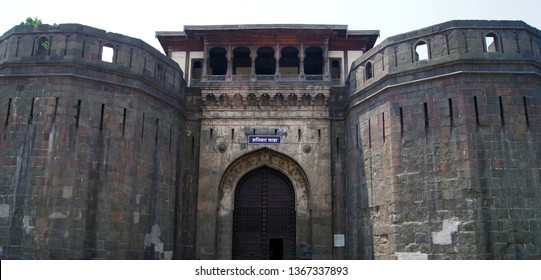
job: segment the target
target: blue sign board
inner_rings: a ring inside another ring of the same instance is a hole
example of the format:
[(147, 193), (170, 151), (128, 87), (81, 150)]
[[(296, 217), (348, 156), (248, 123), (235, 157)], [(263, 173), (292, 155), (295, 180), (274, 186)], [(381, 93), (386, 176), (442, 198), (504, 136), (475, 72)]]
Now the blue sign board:
[(280, 144), (281, 142), (281, 136), (274, 136), (254, 135), (249, 135), (248, 138), (248, 144)]

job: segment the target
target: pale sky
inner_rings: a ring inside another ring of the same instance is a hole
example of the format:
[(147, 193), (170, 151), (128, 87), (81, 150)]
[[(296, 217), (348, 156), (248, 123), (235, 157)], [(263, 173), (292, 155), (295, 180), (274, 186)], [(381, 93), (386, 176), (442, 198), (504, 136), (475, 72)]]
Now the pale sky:
[(182, 31), (185, 25), (259, 24), (346, 24), (350, 30), (380, 30), (380, 38), (378, 43), (388, 37), (455, 19), (522, 20), (534, 27), (541, 29), (541, 0), (514, 0), (510, 1), (488, 0), (386, 0), (382, 1), (350, 0), (309, 1), (301, 0), (187, 0), (131, 1), (109, 0), (76, 1), (72, 0), (30, 0), (18, 1), (4, 0), (0, 12), (0, 35), (29, 17), (37, 17), (47, 24), (78, 23), (141, 39), (163, 52), (155, 36), (155, 31)]

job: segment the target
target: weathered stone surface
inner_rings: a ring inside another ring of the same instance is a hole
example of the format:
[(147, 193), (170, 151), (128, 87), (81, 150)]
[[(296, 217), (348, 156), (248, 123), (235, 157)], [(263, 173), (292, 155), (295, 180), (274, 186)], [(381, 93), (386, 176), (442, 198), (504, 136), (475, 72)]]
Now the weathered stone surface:
[[(361, 212), (365, 219), (371, 221), (372, 231), (362, 231), (374, 245), (365, 244), (376, 258), (407, 257), (403, 252), (425, 252), (429, 259), (500, 259), (517, 258), (538, 259), (541, 255), (539, 246), (535, 247), (533, 239), (541, 234), (539, 229), (524, 229), (523, 225), (539, 219), (531, 214), (533, 209), (539, 208), (540, 138), (539, 106), (541, 85), (538, 66), (528, 66), (541, 60), (541, 53), (517, 38), (530, 37), (534, 43), (540, 40), (540, 31), (518, 22), (490, 22), (512, 27), (514, 36), (507, 31), (498, 32), (496, 50), (487, 50), (484, 41), (486, 34), (494, 31), (482, 27), (489, 22), (458, 21), (445, 23), (438, 27), (452, 27), (448, 32), (423, 30), (390, 38), (365, 54), (355, 62), (350, 77), (350, 100), (349, 127), (359, 127), (359, 134), (350, 129), (348, 149), (360, 151), (350, 154), (348, 170), (354, 170), (357, 175), (349, 178), (350, 189), (361, 188), (367, 202), (348, 201), (350, 209), (368, 209)], [(431, 43), (430, 53), (426, 61), (416, 61), (408, 55), (419, 40)], [(373, 78), (369, 79), (358, 73), (381, 54), (391, 56), (383, 68), (374, 68)], [(395, 252), (389, 252), (386, 247), (378, 246), (382, 236), (391, 234), (390, 223), (396, 224), (398, 235)], [(359, 248), (352, 248), (351, 257), (362, 252)], [(519, 48), (532, 49), (524, 56), (519, 52)], [(349, 211), (349, 220), (358, 219)], [(507, 46), (511, 47), (511, 51), (501, 51)], [(470, 64), (471, 59), (482, 63)], [(348, 238), (361, 239), (359, 235)]]
[[(62, 25), (55, 29), (49, 27), (48, 31), (52, 42), (49, 55), (37, 55), (31, 51), (33, 31), (17, 26), (1, 38), (2, 46), (7, 46), (0, 62), (0, 102), (3, 114), (0, 158), (3, 164), (0, 170), (2, 197), (1, 218), (11, 222), (2, 225), (2, 258), (105, 259), (158, 258), (170, 256), (177, 241), (174, 233), (179, 232), (180, 220), (173, 216), (176, 202), (176, 178), (182, 178), (177, 167), (177, 153), (185, 120), (179, 116), (179, 101), (183, 92), (178, 66), (141, 41), (132, 38), (111, 34), (88, 27), (73, 25)], [(163, 83), (154, 80), (154, 75), (140, 68), (144, 58), (124, 55), (129, 52), (146, 53), (146, 63), (166, 63), (172, 76)], [(116, 60), (114, 64), (101, 61), (98, 56), (102, 40), (115, 44)], [(145, 238), (157, 224), (161, 230), (161, 244), (152, 239), (145, 243)], [(132, 212), (139, 213), (138, 217), (130, 218)], [(22, 41), (16, 42), (19, 35)]]
[[(201, 32), (191, 53), (166, 49), (171, 58), (182, 57), (182, 66), (139, 40), (75, 24), (39, 27), (17, 26), (0, 37), (0, 259), (228, 259), (232, 257), (236, 187), (246, 174), (264, 165), (281, 173), (290, 181), (295, 193), (295, 233), (297, 259), (541, 259), (541, 47), (541, 31), (517, 21), (453, 21), (393, 37), (373, 47), (377, 33), (351, 34), (348, 40), (366, 36), (355, 51), (365, 53), (348, 68), (347, 43), (331, 40), (348, 32), (341, 26), (300, 26), (294, 36), (273, 26), (242, 26), (238, 34), (257, 31), (263, 42), (250, 42), (246, 63), (256, 59), (259, 43), (273, 50), (277, 71), (270, 75), (250, 73), (248, 63), (233, 73), (231, 60), (235, 59), (235, 49), (245, 41), (230, 42), (219, 32), (237, 32), (222, 27), (188, 27), (188, 33)], [(318, 74), (305, 74), (304, 63), (313, 46), (321, 51), (322, 64)], [(280, 137), (280, 144), (248, 144), (249, 135)], [(279, 67), (281, 56), (294, 54), (297, 50), (299, 67)], [(225, 52), (223, 65), (209, 63), (207, 53), (214, 48)], [(200, 79), (181, 69), (191, 66), (199, 62)], [(344, 235), (345, 247), (333, 247), (333, 235)], [(103, 47), (113, 48), (111, 62), (102, 61)], [(222, 67), (226, 75), (213, 75), (212, 67)], [(426, 45), (426, 60), (418, 53), (420, 45)], [(47, 50), (38, 42), (49, 41)], [(495, 42), (487, 47), (487, 36)]]

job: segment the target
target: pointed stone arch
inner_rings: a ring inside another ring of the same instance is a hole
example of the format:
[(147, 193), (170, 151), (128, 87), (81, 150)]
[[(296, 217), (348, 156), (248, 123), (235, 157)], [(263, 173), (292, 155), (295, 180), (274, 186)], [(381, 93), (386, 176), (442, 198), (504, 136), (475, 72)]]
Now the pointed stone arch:
[(296, 233), (297, 255), (299, 255), (299, 248), (305, 248), (311, 246), (312, 242), (311, 237), (311, 215), (309, 201), (309, 181), (302, 167), (294, 160), (288, 156), (267, 148), (263, 148), (241, 156), (229, 165), (222, 177), (219, 188), (219, 199), (216, 234), (216, 248), (219, 248), (216, 253), (216, 259), (231, 259), (232, 255), (233, 219), (234, 199), (235, 189), (243, 177), (250, 172), (258, 168), (265, 166), (283, 173), (291, 182), (294, 189), (296, 201)]

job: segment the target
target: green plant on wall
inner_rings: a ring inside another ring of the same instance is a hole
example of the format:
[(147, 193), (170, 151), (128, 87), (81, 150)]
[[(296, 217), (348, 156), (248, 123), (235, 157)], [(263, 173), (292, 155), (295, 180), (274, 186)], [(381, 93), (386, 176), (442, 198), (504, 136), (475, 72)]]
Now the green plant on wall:
[(34, 25), (32, 26), (36, 27), (42, 24), (42, 23), (41, 19), (37, 18), (28, 17), (25, 21), (21, 22), (20, 25)]
[(50, 49), (49, 48), (49, 42), (48, 40), (44, 40), (40, 42), (40, 45), (46, 50)]
[[(21, 22), (20, 25), (34, 26), (34, 28), (37, 28), (38, 26), (43, 24), (41, 20), (42, 19), (36, 18), (38, 17), (32, 18), (33, 17), (29, 17), (25, 19), (27, 20)], [(40, 43), (41, 47), (46, 50), (50, 49), (49, 48), (49, 41), (47, 40), (42, 40)], [(56, 26), (56, 25), (57, 24), (53, 25)]]

